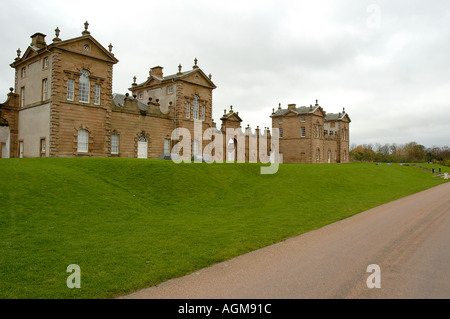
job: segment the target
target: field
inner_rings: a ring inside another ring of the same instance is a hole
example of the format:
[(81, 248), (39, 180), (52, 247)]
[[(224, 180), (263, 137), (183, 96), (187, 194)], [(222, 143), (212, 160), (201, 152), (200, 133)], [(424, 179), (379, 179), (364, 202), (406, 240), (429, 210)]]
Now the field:
[[(87, 159), (67, 159), (48, 158), (44, 159), (0, 159), (0, 298), (112, 298), (189, 273), (206, 266), (323, 226), (392, 200), (438, 185), (445, 181), (417, 167), (368, 163), (336, 164), (284, 164), (275, 175), (260, 175), (260, 164), (175, 164), (170, 161), (152, 160), (91, 158)], [(78, 264), (81, 270), (81, 289), (69, 289), (66, 284), (67, 265)]]

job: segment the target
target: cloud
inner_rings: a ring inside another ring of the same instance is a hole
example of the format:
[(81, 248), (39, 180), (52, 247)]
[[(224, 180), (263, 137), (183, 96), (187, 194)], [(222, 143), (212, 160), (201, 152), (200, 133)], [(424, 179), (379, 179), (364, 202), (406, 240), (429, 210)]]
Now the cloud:
[(5, 1), (0, 17), (0, 25), (10, 31), (0, 34), (0, 40), (4, 44), (0, 53), (0, 84), (6, 98), (7, 88), (13, 85), (14, 74), (9, 66), (19, 46), (24, 52), (30, 41), (29, 36), (38, 31), (48, 34), (47, 40), (53, 39), (53, 31), (58, 25), (64, 39), (81, 35), (84, 21), (89, 20), (91, 34), (103, 45), (113, 44), (113, 51), (120, 62), (114, 68), (113, 92), (125, 93), (136, 74), (138, 82), (146, 79), (150, 68), (157, 65), (163, 66), (165, 74), (176, 73), (178, 64), (182, 64), (184, 70), (191, 69), (195, 56), (199, 59), (199, 65), (206, 74), (211, 73), (218, 88), (213, 92), (214, 118), (218, 123), (225, 108), (232, 104), (247, 125), (264, 127), (271, 126), (270, 112), (281, 103), (285, 108), (288, 103), (307, 105), (314, 103), (316, 97), (327, 112), (339, 112), (344, 106), (351, 117), (351, 143), (386, 142), (404, 143), (413, 140), (425, 145), (448, 145), (450, 140), (447, 128), (450, 120), (449, 90), (450, 48), (448, 41), (450, 34), (450, 7), (446, 1), (434, 0), (432, 5), (422, 1), (390, 1), (384, 0), (362, 1), (234, 1), (221, 2), (204, 0), (160, 2), (137, 1), (129, 4), (119, 1), (81, 1), (77, 5), (54, 1)]

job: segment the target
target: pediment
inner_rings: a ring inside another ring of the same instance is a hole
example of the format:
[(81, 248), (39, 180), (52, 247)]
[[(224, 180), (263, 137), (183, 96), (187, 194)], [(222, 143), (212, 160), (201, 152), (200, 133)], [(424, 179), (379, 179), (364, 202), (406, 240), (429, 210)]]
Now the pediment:
[(65, 41), (55, 43), (50, 46), (55, 47), (72, 52), (97, 58), (104, 60), (110, 61), (117, 64), (118, 60), (112, 55), (112, 53), (105, 49), (99, 42), (95, 40), (92, 36), (88, 35)]
[(186, 75), (182, 77), (184, 80), (204, 86), (212, 87), (214, 88), (216, 87), (209, 77), (205, 75), (205, 74), (201, 69), (197, 69), (197, 70)]

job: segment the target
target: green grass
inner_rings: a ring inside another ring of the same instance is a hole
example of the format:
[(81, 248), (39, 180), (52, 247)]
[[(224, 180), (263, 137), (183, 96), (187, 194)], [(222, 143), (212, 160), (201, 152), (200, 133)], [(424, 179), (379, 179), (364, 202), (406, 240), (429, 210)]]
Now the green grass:
[[(271, 175), (260, 175), (260, 164), (175, 164), (170, 161), (125, 159), (64, 159), (51, 158), (47, 159), (0, 159), (0, 298), (108, 298), (126, 294), (138, 289), (154, 285), (171, 278), (184, 275), (206, 266), (323, 226), (384, 203), (444, 183), (443, 179), (415, 167), (394, 165), (376, 165), (372, 163), (338, 164), (301, 164), (281, 165), (278, 173)], [(81, 267), (81, 289), (68, 289), (66, 267), (75, 263)]]

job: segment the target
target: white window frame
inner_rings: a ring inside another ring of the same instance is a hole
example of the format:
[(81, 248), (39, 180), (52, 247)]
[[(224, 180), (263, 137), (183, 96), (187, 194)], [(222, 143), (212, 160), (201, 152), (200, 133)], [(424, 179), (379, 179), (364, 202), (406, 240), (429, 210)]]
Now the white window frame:
[(170, 153), (170, 139), (166, 138), (164, 140), (164, 155), (169, 155)]
[(206, 109), (205, 105), (202, 105), (201, 107), (202, 113), (201, 115), (202, 121), (205, 121), (205, 115)]
[(300, 120), (300, 122), (305, 122), (306, 121), (305, 117), (301, 117)]
[(26, 67), (22, 67), (21, 70), (21, 78), (25, 78), (26, 76)]
[(173, 94), (173, 85), (171, 85), (167, 87), (167, 94)]
[(68, 79), (67, 82), (67, 100), (72, 101), (74, 100), (74, 79)]
[(43, 60), (43, 69), (47, 69), (49, 66), (49, 59), (48, 57), (44, 57)]
[(111, 154), (112, 154), (116, 155), (119, 154), (119, 148), (120, 138), (119, 134), (112, 134), (111, 137)]
[(100, 100), (101, 88), (100, 84), (95, 84), (94, 87), (94, 104), (96, 105), (100, 105)]
[(85, 103), (89, 103), (90, 99), (90, 77), (89, 79), (90, 73), (86, 70), (81, 70), (81, 75), (79, 81), (79, 102)]
[(301, 137), (306, 137), (306, 127), (301, 127), (301, 131), (300, 134), (301, 132)]
[(282, 138), (283, 138), (283, 128), (279, 128), (279, 137)]
[(84, 129), (80, 129), (79, 131), (78, 129), (77, 148), (77, 152), (83, 153), (87, 153), (89, 149), (89, 133), (88, 131)]
[(21, 107), (24, 107), (25, 105), (25, 87), (21, 87), (20, 93), (21, 95)]
[(199, 105), (198, 96), (196, 95), (194, 96), (193, 107), (193, 119), (198, 120), (199, 118)]
[(46, 78), (42, 80), (42, 100), (44, 101), (48, 99), (48, 79)]
[(197, 139), (196, 141), (195, 138), (192, 143), (192, 154), (195, 158), (196, 155), (198, 155), (198, 147), (199, 143)]
[(190, 119), (190, 104), (188, 101), (186, 104), (186, 118), (189, 119)]
[(40, 153), (45, 153), (46, 151), (46, 138), (41, 138), (40, 141)]

